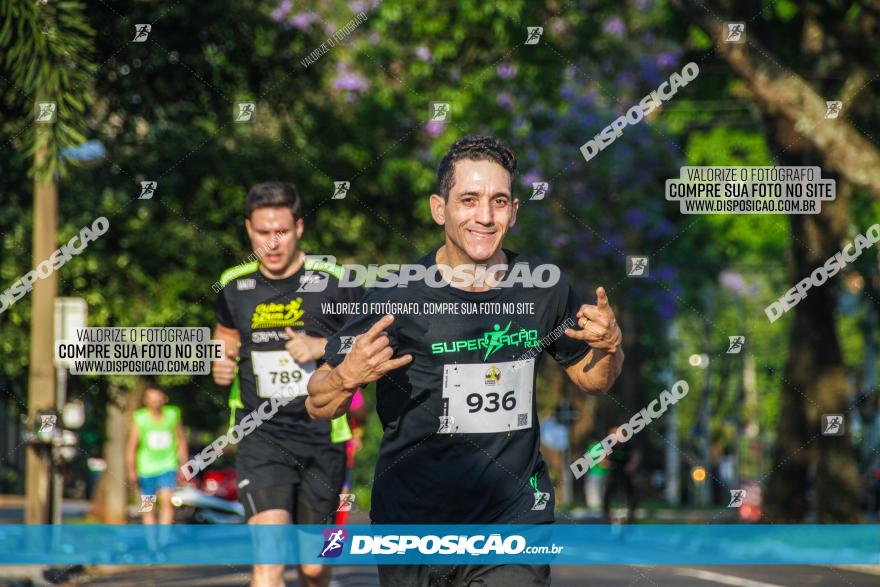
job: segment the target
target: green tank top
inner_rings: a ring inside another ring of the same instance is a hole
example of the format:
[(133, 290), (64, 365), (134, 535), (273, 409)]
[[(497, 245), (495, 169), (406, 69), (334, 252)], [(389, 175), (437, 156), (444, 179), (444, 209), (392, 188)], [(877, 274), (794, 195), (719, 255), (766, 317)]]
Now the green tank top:
[(177, 406), (163, 406), (161, 421), (156, 421), (152, 416), (148, 408), (142, 408), (134, 412), (134, 422), (137, 427), (139, 435), (138, 449), (136, 456), (136, 469), (139, 477), (151, 477), (176, 470), (178, 466), (176, 427), (180, 421), (180, 411)]

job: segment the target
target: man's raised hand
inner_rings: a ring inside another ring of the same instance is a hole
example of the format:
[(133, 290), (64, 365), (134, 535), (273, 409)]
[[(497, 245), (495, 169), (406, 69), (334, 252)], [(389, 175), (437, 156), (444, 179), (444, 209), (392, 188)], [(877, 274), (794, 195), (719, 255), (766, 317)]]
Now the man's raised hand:
[(569, 337), (586, 342), (593, 348), (604, 350), (612, 354), (616, 352), (622, 340), (622, 333), (617, 325), (614, 313), (609, 304), (605, 289), (601, 287), (596, 289), (597, 305), (583, 304), (576, 315), (578, 329), (568, 328), (563, 332)]
[(367, 331), (356, 337), (350, 351), (337, 370), (342, 377), (346, 389), (353, 389), (359, 385), (376, 381), (392, 370), (405, 366), (412, 361), (413, 357), (408, 354), (394, 359), (394, 350), (390, 345), (389, 337), (385, 330), (394, 322), (394, 315), (385, 315), (380, 319)]

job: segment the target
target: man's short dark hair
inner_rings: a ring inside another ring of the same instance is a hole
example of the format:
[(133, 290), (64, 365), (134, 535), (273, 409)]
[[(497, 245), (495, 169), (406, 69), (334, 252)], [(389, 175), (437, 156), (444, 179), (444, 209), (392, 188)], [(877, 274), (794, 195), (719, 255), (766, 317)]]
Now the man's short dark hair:
[(457, 160), (468, 159), (475, 161), (489, 160), (497, 163), (509, 172), (512, 181), (516, 171), (517, 161), (512, 151), (501, 141), (497, 137), (470, 135), (462, 138), (454, 142), (450, 147), (447, 153), (440, 162), (437, 173), (439, 194), (447, 200), (454, 181), (454, 165)]
[(288, 182), (271, 181), (257, 184), (251, 187), (246, 198), (246, 217), (250, 219), (254, 211), (261, 208), (282, 207), (290, 209), (293, 215), (294, 220), (302, 218), (302, 204), (294, 185)]

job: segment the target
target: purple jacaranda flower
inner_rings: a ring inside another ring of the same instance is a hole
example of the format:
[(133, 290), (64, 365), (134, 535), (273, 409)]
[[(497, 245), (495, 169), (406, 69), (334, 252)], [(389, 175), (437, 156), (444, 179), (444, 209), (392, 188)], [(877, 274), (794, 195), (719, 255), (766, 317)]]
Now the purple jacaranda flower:
[(356, 0), (348, 2), (348, 6), (351, 11), (356, 14), (366, 10), (368, 6), (367, 2), (360, 0)]
[(657, 316), (662, 320), (667, 322), (675, 318), (677, 311), (677, 303), (673, 300), (667, 300), (656, 305)]
[(666, 281), (674, 279), (677, 275), (676, 269), (667, 265), (660, 265), (652, 268), (651, 272), (653, 276), (660, 280)]
[(337, 74), (332, 83), (333, 89), (358, 92), (368, 89), (369, 85), (368, 81), (358, 73), (351, 70), (347, 64), (339, 64), (337, 67)]
[(445, 128), (445, 123), (440, 121), (430, 121), (425, 126), (426, 133), (433, 139), (438, 137), (442, 133)]
[(512, 98), (510, 94), (506, 92), (502, 92), (497, 95), (496, 100), (497, 104), (508, 109), (512, 107), (513, 103)]
[(636, 0), (636, 6), (639, 11), (642, 12), (646, 11), (653, 7), (654, 3), (654, 0)]
[(627, 226), (635, 230), (640, 230), (646, 223), (648, 219), (648, 215), (644, 210), (637, 208), (631, 208), (625, 212), (624, 216)]
[(425, 62), (432, 62), (432, 54), (429, 48), (425, 46), (420, 46), (415, 49), (415, 54), (417, 58)]
[(379, 34), (375, 32), (371, 32), (368, 38), (370, 43), (373, 45), (379, 44), (380, 38)]
[(619, 37), (625, 35), (625, 26), (621, 18), (615, 16), (606, 21), (603, 28), (606, 32), (612, 35)]
[(742, 274), (734, 271), (723, 271), (720, 275), (719, 280), (722, 286), (732, 290), (738, 294), (742, 294), (747, 290), (747, 285)]
[(293, 16), (293, 17), (290, 21), (292, 25), (296, 28), (300, 30), (305, 30), (317, 19), (317, 15), (313, 13), (309, 12), (300, 12)]
[(517, 69), (515, 65), (506, 63), (499, 63), (497, 67), (497, 71), (498, 75), (501, 79), (508, 79), (513, 77), (517, 74)]
[(678, 58), (675, 54), (668, 52), (662, 52), (657, 58), (657, 65), (661, 67), (668, 68), (675, 67), (678, 62)]
[(568, 86), (564, 86), (560, 91), (560, 94), (563, 99), (568, 101), (574, 98), (575, 94), (572, 88)]
[(560, 232), (550, 241), (554, 247), (561, 247), (566, 245), (570, 240), (569, 234)]
[(542, 181), (541, 176), (540, 170), (536, 169), (531, 169), (522, 176), (522, 181), (525, 186), (530, 189), (532, 188), (532, 183)]

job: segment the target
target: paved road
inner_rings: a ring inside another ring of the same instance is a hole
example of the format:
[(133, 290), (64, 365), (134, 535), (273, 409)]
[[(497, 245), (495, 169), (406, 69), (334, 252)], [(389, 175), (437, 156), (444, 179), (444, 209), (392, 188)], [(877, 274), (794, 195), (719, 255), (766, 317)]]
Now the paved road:
[[(704, 587), (714, 585), (741, 587), (875, 587), (880, 583), (880, 576), (833, 567), (793, 566), (720, 566), (698, 567), (642, 566), (558, 566), (553, 569), (553, 587), (632, 587), (636, 586), (657, 587)], [(248, 583), (248, 570), (244, 567), (201, 566), (197, 567), (140, 567), (89, 579), (76, 581), (76, 585), (134, 587), (156, 586), (179, 587), (245, 587)], [(333, 587), (376, 587), (378, 583), (375, 567), (337, 567)], [(295, 571), (289, 570), (286, 578), (288, 587), (298, 586)]]

